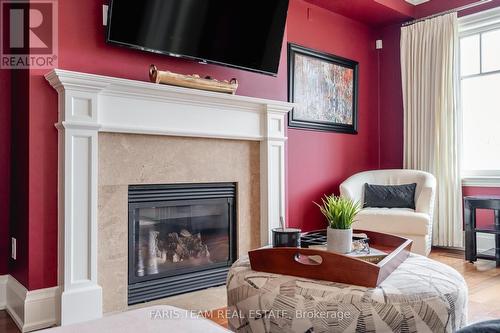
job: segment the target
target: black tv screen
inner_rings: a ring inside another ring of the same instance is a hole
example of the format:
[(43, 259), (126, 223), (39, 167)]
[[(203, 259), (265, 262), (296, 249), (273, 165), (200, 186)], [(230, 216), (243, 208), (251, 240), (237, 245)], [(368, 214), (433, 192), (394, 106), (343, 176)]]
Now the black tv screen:
[(235, 0), (111, 0), (108, 16), (107, 42), (137, 49), (179, 57), (184, 57), (206, 62), (215, 63), (273, 75), (277, 74), (289, 0), (255, 0), (251, 1)]

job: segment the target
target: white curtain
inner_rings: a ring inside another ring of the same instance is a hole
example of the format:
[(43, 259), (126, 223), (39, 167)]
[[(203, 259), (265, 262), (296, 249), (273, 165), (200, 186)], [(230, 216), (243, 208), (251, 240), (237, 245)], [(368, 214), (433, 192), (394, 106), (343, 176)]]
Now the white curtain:
[(401, 57), (404, 115), (404, 168), (427, 171), (434, 174), (437, 180), (437, 188), (433, 224), (433, 244), (438, 246), (463, 247), (462, 216), (462, 192), (461, 188), (458, 126), (460, 121), (456, 90), (458, 83), (457, 53), (458, 43), (457, 14), (451, 13), (401, 28)]

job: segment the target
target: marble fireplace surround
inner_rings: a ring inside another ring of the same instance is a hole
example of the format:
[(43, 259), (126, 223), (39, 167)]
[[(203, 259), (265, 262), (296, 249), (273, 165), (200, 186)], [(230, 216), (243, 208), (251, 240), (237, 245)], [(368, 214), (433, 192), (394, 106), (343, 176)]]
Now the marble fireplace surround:
[(279, 217), (284, 215), (285, 203), (284, 179), (285, 159), (284, 155), (286, 114), (294, 107), (290, 103), (160, 85), (144, 82), (56, 69), (44, 76), (58, 92), (58, 100), (59, 164), (58, 216), (59, 222), (59, 276), (58, 283), (61, 291), (60, 308), (60, 324), (65, 325), (101, 317), (103, 310), (103, 298), (98, 276), (98, 255), (99, 251), (98, 230), (99, 139), (100, 133), (115, 133), (163, 136), (238, 140), (259, 142), (260, 243), (264, 245), (270, 241), (270, 229), (279, 226)]
[[(237, 200), (236, 210), (237, 218), (237, 249), (240, 256), (260, 245), (260, 189), (259, 185), (260, 171), (260, 151), (259, 142), (208, 138), (194, 138), (148, 135), (136, 135), (117, 133), (99, 133), (98, 232), (98, 282), (103, 290), (103, 312), (107, 313), (127, 310), (128, 306), (127, 298), (128, 276), (128, 185), (133, 184), (208, 183), (236, 182)], [(223, 301), (213, 302), (200, 291), (158, 301), (194, 310), (199, 310), (192, 307), (193, 297), (205, 299), (205, 309), (225, 307)], [(225, 299), (225, 289), (218, 298)]]

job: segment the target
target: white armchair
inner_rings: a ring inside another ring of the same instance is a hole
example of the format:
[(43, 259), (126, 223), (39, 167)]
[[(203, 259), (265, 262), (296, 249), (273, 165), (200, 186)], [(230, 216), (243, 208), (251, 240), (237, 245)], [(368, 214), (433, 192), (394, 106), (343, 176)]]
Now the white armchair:
[(434, 176), (426, 172), (414, 170), (401, 170), (381, 170), (362, 172), (354, 175), (349, 178), (340, 185), (340, 194), (345, 197), (364, 203), (364, 184), (389, 185), (397, 185), (415, 183), (417, 184), (415, 195), (415, 210), (404, 208), (363, 208), (359, 214), (352, 228), (395, 234), (413, 240), (412, 252), (424, 255), (428, 255), (431, 249), (432, 235), (432, 226), (436, 181)]

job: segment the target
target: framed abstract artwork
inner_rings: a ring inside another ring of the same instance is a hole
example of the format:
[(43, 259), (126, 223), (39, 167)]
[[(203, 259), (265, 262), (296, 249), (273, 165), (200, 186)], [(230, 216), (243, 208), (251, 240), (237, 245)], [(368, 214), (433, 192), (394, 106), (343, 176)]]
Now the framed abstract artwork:
[(358, 88), (358, 62), (317, 51), (293, 44), (288, 44), (288, 73), (289, 101), (298, 104), (289, 115), (289, 127), (296, 128), (357, 134), (358, 114), (357, 110)]

